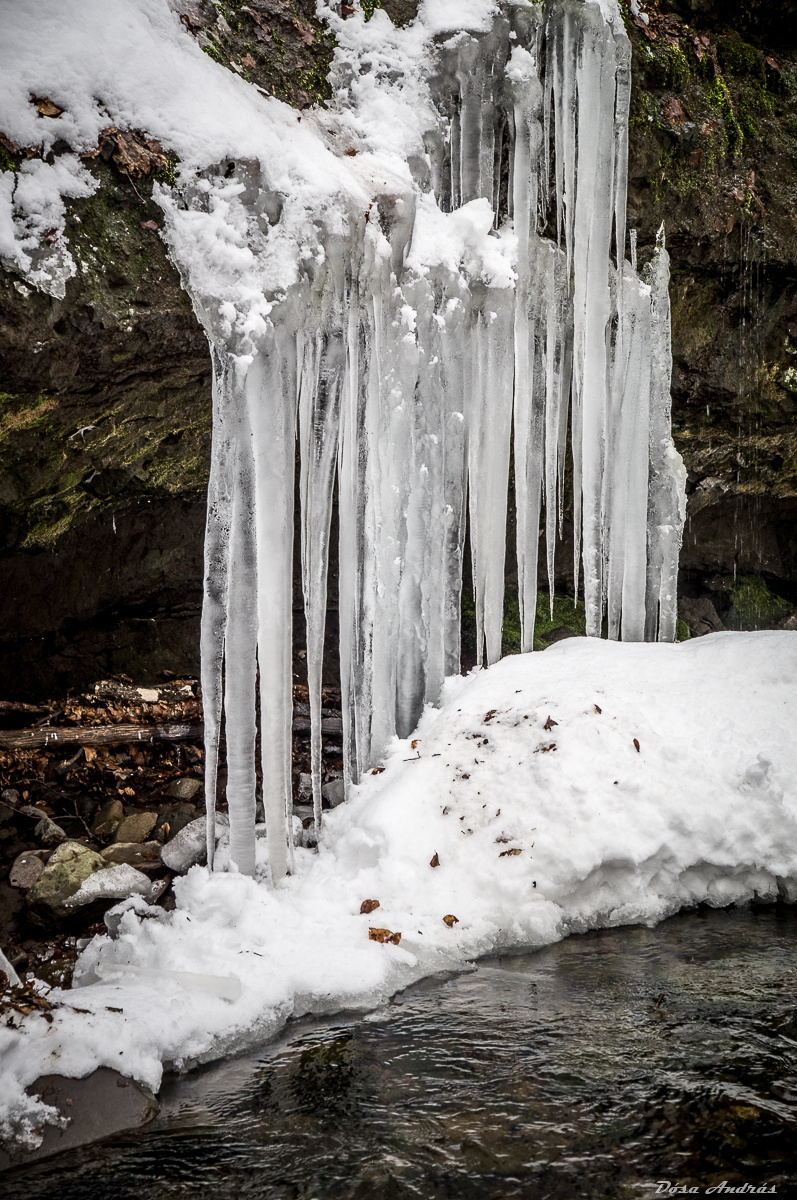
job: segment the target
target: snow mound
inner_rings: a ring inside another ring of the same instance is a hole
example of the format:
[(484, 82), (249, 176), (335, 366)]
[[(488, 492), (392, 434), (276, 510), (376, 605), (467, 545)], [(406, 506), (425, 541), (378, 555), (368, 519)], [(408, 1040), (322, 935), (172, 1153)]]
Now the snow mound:
[[(383, 768), (368, 777), (351, 800), (328, 814), (319, 853), (296, 849), (296, 872), (276, 891), (265, 886), (265, 846), (259, 845), (260, 880), (195, 867), (177, 885), (177, 910), (169, 915), (134, 898), (115, 909), (115, 938), (97, 937), (82, 955), (75, 978), (80, 990), (54, 994), (60, 1005), (51, 1024), (33, 1015), (20, 1030), (0, 1029), (4, 1082), (0, 1114), (7, 1130), (28, 1131), (43, 1118), (42, 1107), (23, 1092), (36, 1076), (51, 1070), (82, 1077), (100, 1065), (112, 1066), (157, 1088), (164, 1064), (197, 1063), (270, 1037), (290, 1016), (377, 1005), (398, 989), (437, 970), (464, 967), (472, 958), (502, 949), (538, 946), (588, 928), (655, 922), (685, 906), (797, 897), (797, 690), (797, 633), (761, 632), (749, 634), (716, 634), (678, 645), (567, 640), (545, 652), (506, 658), (487, 670), (448, 680), (440, 709), (427, 709), (413, 738), (394, 742)], [(370, 940), (370, 928), (401, 934), (400, 943)], [(364, 900), (380, 901), (371, 913), (360, 912)]]

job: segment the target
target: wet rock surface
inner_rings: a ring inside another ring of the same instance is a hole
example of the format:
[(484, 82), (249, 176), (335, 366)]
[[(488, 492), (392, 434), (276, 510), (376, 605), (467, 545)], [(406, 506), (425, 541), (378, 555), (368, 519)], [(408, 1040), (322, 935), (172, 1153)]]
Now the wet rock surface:
[(50, 1105), (64, 1122), (62, 1129), (51, 1123), (45, 1126), (42, 1143), (33, 1150), (11, 1144), (0, 1145), (0, 1170), (24, 1166), (118, 1134), (140, 1128), (150, 1122), (158, 1112), (159, 1106), (154, 1094), (143, 1084), (103, 1067), (81, 1080), (70, 1079), (57, 1075), (42, 1076), (28, 1090)]

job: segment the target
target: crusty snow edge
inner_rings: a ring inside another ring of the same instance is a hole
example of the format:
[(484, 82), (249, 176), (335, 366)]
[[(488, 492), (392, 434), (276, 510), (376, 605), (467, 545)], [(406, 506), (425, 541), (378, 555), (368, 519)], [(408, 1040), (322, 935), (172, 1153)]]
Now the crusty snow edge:
[[(6, 1132), (29, 1133), (46, 1115), (23, 1089), (45, 1071), (83, 1077), (100, 1065), (112, 1066), (158, 1088), (164, 1063), (197, 1063), (269, 1038), (291, 1015), (376, 1005), (413, 980), (502, 948), (542, 946), (575, 931), (632, 923), (654, 923), (687, 905), (744, 903), (754, 897), (794, 899), (797, 887), (797, 634), (790, 632), (720, 633), (678, 645), (613, 643), (573, 638), (539, 654), (509, 657), (485, 671), (448, 681), (440, 709), (427, 709), (412, 740), (394, 743), (383, 771), (369, 777), (351, 800), (328, 815), (319, 854), (297, 850), (297, 873), (275, 892), (260, 881), (194, 867), (176, 888), (178, 909), (170, 916), (135, 898), (113, 925), (116, 937), (97, 937), (80, 957), (76, 991), (54, 993), (60, 1005), (51, 1024), (31, 1015), (20, 1030), (0, 1029), (3, 1069), (2, 1118)], [(400, 945), (371, 942), (369, 925), (402, 933)], [(369, 916), (359, 912), (365, 898), (381, 903)]]

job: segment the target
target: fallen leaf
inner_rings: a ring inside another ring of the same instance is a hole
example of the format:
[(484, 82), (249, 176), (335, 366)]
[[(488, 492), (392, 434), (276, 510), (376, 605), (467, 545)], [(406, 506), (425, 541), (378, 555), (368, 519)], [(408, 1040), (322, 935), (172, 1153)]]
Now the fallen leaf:
[(444, 922), (450, 929), (454, 924), (458, 923), (458, 918), (452, 914), (448, 914), (442, 918)]
[(380, 906), (380, 901), (373, 899), (367, 899), (362, 902), (360, 909), (360, 914), (369, 914)]
[(38, 111), (41, 116), (50, 117), (55, 117), (61, 115), (64, 110), (49, 99), (45, 97), (42, 98), (32, 97)]
[(703, 149), (698, 147), (690, 153), (687, 159), (687, 164), (694, 167), (700, 166), (704, 153)]
[(676, 97), (672, 97), (663, 104), (664, 115), (671, 125), (676, 126), (682, 126), (686, 120), (686, 115), (679, 101)]
[(246, 54), (241, 57), (241, 62), (243, 66), (249, 69), (252, 69), (256, 67), (256, 61), (253, 56), (249, 54)]
[(499, 853), (499, 857), (514, 856), (519, 856), (522, 852), (522, 848), (513, 848)]
[(596, 713), (598, 714), (602, 714), (602, 709), (596, 704), (595, 703), (594, 708)]
[(708, 118), (702, 125), (700, 131), (703, 136), (712, 136), (719, 128), (719, 121), (714, 118)]
[(384, 772), (385, 767), (381, 766), (377, 766), (372, 769), (371, 774), (376, 775)]
[(546, 721), (543, 726), (544, 730), (549, 731), (554, 727), (559, 724), (549, 715)]
[(550, 743), (550, 744), (537, 747), (537, 748), (533, 753), (548, 752), (556, 750), (557, 746), (556, 743)]
[(430, 867), (435, 868), (439, 867), (440, 863), (439, 857), (436, 851), (430, 861)]
[(781, 71), (782, 69), (779, 63), (771, 56), (767, 56), (765, 59), (765, 64), (774, 70)]
[(87, 763), (93, 762), (97, 757), (97, 749), (94, 747), (84, 746), (83, 749), (85, 759)]
[(483, 719), (484, 723), (490, 722), (497, 714), (498, 710), (492, 709), (487, 713)]
[(369, 939), (383, 944), (388, 943), (399, 945), (402, 935), (400, 932), (393, 932), (388, 929), (369, 927)]
[(413, 739), (411, 742), (411, 749), (416, 750), (420, 743), (420, 739)]
[(637, 738), (633, 738), (633, 743), (638, 753), (639, 751), (640, 753), (640, 744)]
[(144, 229), (151, 231), (156, 231), (159, 229), (159, 225), (153, 220), (149, 220), (140, 222), (140, 226)]

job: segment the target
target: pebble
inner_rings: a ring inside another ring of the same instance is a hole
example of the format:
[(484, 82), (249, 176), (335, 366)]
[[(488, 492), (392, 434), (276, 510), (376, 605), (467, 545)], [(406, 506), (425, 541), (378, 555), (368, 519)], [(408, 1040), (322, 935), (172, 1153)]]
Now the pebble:
[(203, 785), (201, 781), (192, 775), (171, 781), (167, 789), (166, 794), (171, 797), (181, 800), (191, 801), (203, 789)]
[(14, 887), (24, 890), (30, 889), (39, 879), (44, 869), (45, 863), (37, 851), (24, 851), (15, 858), (9, 873), (9, 883)]
[(121, 800), (114, 799), (101, 806), (96, 815), (91, 827), (91, 831), (94, 836), (101, 839), (111, 836), (124, 818), (124, 809)]
[(126, 817), (116, 826), (113, 837), (114, 843), (141, 843), (146, 841), (158, 822), (157, 812), (137, 811)]
[(34, 837), (45, 846), (52, 845), (65, 841), (67, 837), (66, 832), (57, 824), (46, 815), (37, 823), (34, 829)]

